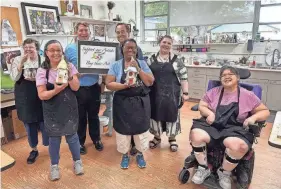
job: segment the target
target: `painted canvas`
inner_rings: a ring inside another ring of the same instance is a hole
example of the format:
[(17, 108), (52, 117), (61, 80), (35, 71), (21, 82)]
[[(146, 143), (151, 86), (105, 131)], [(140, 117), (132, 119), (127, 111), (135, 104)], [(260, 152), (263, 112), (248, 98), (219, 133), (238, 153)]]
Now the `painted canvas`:
[(22, 35), (20, 21), (18, 8), (12, 7), (5, 7), (1, 6), (1, 48), (6, 48), (13, 47), (17, 46), (22, 43)]
[(77, 0), (61, 0), (60, 2), (61, 10), (61, 14), (67, 16), (71, 16), (78, 15), (78, 5)]
[(23, 15), (27, 34), (35, 34), (38, 29), (39, 26), (43, 33), (55, 33), (56, 31), (56, 25), (59, 20), (57, 19), (59, 18), (58, 7), (52, 6), (41, 5), (37, 4), (25, 3), (21, 3)]

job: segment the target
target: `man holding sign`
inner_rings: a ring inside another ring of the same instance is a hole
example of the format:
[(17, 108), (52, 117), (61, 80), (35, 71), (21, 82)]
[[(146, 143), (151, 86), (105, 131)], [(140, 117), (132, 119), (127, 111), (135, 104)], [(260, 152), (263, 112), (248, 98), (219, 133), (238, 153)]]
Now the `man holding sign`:
[[(80, 81), (80, 87), (76, 94), (77, 99), (78, 103), (79, 115), (79, 122), (78, 133), (80, 144), (80, 154), (86, 154), (86, 149), (84, 145), (85, 144), (87, 127), (87, 120), (89, 125), (89, 134), (93, 143), (98, 151), (103, 151), (103, 145), (101, 141), (100, 134), (100, 124), (98, 115), (100, 107), (100, 102), (101, 88), (99, 84), (98, 85), (99, 75), (97, 74), (81, 74)], [(89, 31), (89, 27), (87, 23), (77, 23), (75, 30), (77, 34), (77, 40), (82, 40), (86, 41), (89, 40), (90, 35)], [(77, 68), (77, 44), (73, 43), (68, 45), (65, 50), (65, 54), (67, 61), (72, 62)]]

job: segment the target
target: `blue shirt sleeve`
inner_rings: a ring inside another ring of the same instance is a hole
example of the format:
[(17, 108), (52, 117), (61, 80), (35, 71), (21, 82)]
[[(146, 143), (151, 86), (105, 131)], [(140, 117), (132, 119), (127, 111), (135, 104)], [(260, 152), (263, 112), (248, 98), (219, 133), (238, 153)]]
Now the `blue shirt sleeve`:
[(71, 44), (67, 46), (65, 50), (65, 56), (67, 61), (70, 62), (77, 68), (78, 64), (77, 66), (77, 51), (76, 44), (74, 45), (75, 44)]
[(138, 59), (140, 60), (144, 60), (143, 54), (141, 49), (142, 48), (138, 47)]
[(117, 65), (115, 61), (112, 65), (111, 63), (108, 73), (108, 75), (115, 75), (113, 76), (117, 77), (117, 73), (116, 68)]
[(143, 60), (139, 60), (139, 63), (142, 70), (146, 73), (152, 73), (149, 67), (145, 61)]

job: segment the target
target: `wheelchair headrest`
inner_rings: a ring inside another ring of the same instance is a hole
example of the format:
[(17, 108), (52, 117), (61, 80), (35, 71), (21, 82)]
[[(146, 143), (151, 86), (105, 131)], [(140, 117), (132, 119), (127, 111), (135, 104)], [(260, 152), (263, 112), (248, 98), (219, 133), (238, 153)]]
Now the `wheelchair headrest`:
[(250, 70), (242, 68), (236, 68), (239, 74), (241, 80), (242, 79), (246, 79), (250, 78), (251, 74)]

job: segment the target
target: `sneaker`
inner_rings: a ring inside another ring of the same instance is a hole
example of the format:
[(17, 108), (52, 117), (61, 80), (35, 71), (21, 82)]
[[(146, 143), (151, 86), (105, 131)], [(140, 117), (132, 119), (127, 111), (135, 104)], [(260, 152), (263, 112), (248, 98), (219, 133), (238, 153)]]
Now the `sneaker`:
[(80, 145), (80, 153), (81, 155), (85, 155), (87, 153), (86, 148), (84, 145)]
[(84, 173), (82, 162), (81, 160), (78, 160), (74, 162), (74, 171), (76, 175), (83, 175)]
[(27, 159), (27, 164), (33, 164), (36, 160), (37, 156), (38, 158), (39, 152), (38, 151), (32, 150), (30, 153), (29, 157)]
[(135, 156), (136, 155), (138, 151), (135, 146), (133, 146), (130, 151), (130, 155), (133, 156)]
[(101, 151), (102, 151), (104, 147), (103, 148), (103, 143), (100, 141), (96, 141), (98, 142), (94, 142), (94, 147), (95, 145), (96, 150)]
[(139, 154), (136, 156), (136, 160), (139, 168), (145, 168), (146, 166), (146, 161), (145, 161), (142, 153), (140, 154)]
[(219, 177), (219, 182), (220, 186), (224, 189), (231, 189), (231, 172), (227, 171), (224, 171), (220, 169), (219, 170), (218, 168), (217, 173)]
[(194, 182), (196, 184), (202, 184), (207, 177), (210, 176), (211, 173), (210, 169), (200, 166), (199, 165), (193, 177), (192, 178), (192, 182)]
[(121, 162), (121, 168), (123, 169), (127, 169), (129, 167), (129, 163), (130, 159), (128, 155), (127, 154), (123, 154)]
[(50, 180), (53, 181), (59, 180), (60, 178), (59, 168), (58, 165), (51, 165), (50, 176)]

